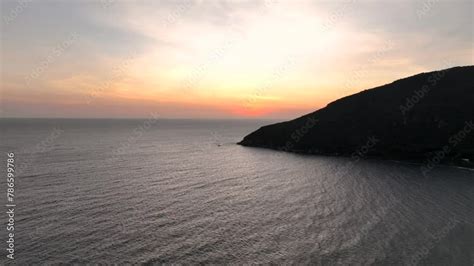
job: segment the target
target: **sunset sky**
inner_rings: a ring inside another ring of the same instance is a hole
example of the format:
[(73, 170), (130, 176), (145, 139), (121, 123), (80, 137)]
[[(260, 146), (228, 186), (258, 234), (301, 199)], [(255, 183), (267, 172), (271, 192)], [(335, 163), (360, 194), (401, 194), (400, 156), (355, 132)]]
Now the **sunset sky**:
[(313, 111), (340, 97), (418, 73), (456, 66), (473, 64), (473, 1), (455, 1), (433, 0), (409, 1), (396, 0), (390, 1), (291, 1), (287, 0), (249, 1), (88, 1), (1, 1), (1, 117), (148, 117), (151, 113), (170, 118), (290, 118)]

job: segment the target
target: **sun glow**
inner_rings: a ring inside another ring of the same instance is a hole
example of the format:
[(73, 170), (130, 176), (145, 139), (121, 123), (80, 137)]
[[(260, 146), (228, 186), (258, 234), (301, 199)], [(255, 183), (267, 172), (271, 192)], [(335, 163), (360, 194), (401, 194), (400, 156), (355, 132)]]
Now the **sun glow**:
[[(433, 33), (411, 13), (401, 13), (414, 30), (400, 33), (385, 10), (386, 6), (373, 3), (292, 1), (236, 2), (228, 3), (208, 1), (164, 2), (142, 2), (133, 4), (126, 1), (117, 1), (105, 8), (93, 2), (76, 8), (64, 4), (46, 5), (31, 3), (31, 9), (42, 11), (29, 13), (29, 20), (18, 20), (5, 27), (2, 60), (9, 63), (9, 67), (2, 69), (2, 90), (9, 92), (3, 106), (7, 114), (24, 113), (33, 116), (47, 116), (67, 106), (79, 111), (63, 112), (75, 116), (86, 116), (97, 113), (101, 116), (128, 116), (126, 111), (132, 109), (142, 116), (150, 109), (158, 110), (166, 117), (236, 117), (294, 117), (324, 106), (332, 100), (415, 73), (457, 65), (472, 64), (472, 35), (463, 33), (464, 28), (448, 31), (460, 33), (452, 42), (433, 41), (442, 33)], [(472, 16), (458, 15), (465, 10), (449, 4), (453, 15), (447, 14), (446, 25), (472, 25)], [(54, 49), (71, 35), (72, 30), (77, 36), (73, 43), (60, 51)], [(44, 69), (36, 78), (28, 78), (29, 69)], [(389, 5), (396, 10), (405, 10), (404, 4), (396, 2)], [(378, 18), (378, 23), (370, 22), (370, 29), (365, 19)], [(25, 35), (40, 41), (25, 42)], [(28, 107), (18, 103), (28, 97)], [(450, 55), (437, 55), (441, 51), (449, 51)], [(49, 32), (50, 25), (55, 25), (55, 32)], [(450, 58), (451, 65), (444, 64), (446, 58)], [(36, 106), (48, 106), (37, 111)]]

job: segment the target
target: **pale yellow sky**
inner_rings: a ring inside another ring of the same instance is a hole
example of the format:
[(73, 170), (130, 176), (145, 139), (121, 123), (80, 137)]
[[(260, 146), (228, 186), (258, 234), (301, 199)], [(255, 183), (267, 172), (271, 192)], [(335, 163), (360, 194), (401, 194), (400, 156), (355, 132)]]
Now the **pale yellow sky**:
[(472, 1), (313, 1), (263, 1), (143, 1), (136, 3), (129, 1), (90, 1), (2, 2), (2, 99), (1, 116), (7, 117), (145, 117), (151, 112), (158, 113), (163, 117), (199, 117), (213, 118), (248, 117), (290, 118), (315, 110), (340, 97), (417, 73), (473, 63), (473, 27)]

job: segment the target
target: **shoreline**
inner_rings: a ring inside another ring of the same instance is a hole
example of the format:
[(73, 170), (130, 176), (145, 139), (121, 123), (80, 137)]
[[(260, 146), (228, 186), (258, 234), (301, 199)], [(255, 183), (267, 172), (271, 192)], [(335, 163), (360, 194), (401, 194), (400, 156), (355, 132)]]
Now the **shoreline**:
[[(315, 155), (331, 157), (351, 158), (355, 152), (341, 154), (337, 153), (333, 153), (317, 152), (309, 150), (301, 150), (287, 149), (277, 148), (269, 146), (257, 145), (251, 145), (243, 143), (243, 140), (235, 144), (245, 147), (268, 149), (281, 152), (285, 152), (310, 156)], [(425, 160), (414, 158), (420, 158), (420, 156), (412, 155), (411, 158), (404, 159), (396, 156), (381, 156), (371, 155), (361, 156), (357, 154), (357, 159), (368, 160), (377, 160), (388, 161), (400, 163), (417, 165), (421, 167), (429, 165)], [(451, 167), (466, 170), (474, 171), (474, 162), (466, 162), (459, 160), (453, 161), (447, 160), (434, 165), (433, 168), (440, 167), (438, 166)]]

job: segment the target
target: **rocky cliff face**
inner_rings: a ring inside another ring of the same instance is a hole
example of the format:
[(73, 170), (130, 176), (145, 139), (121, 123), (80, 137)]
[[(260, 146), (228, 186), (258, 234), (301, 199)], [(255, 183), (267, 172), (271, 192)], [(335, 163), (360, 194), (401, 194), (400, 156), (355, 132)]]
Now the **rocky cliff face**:
[(465, 162), (474, 159), (474, 66), (466, 66), (425, 73), (398, 80), (392, 83), (371, 89), (340, 99), (329, 104), (324, 108), (291, 121), (265, 126), (245, 137), (239, 144), (246, 146), (262, 147), (290, 151), (310, 153), (358, 156), (376, 156), (385, 158), (427, 160), (440, 157), (441, 161), (459, 160)]

